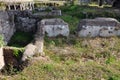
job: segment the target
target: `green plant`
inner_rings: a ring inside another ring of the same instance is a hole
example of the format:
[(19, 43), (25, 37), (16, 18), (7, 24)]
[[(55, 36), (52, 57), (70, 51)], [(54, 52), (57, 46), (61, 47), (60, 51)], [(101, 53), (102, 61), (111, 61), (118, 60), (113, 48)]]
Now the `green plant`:
[(116, 58), (113, 56), (112, 56), (108, 57), (108, 59), (106, 60), (106, 64), (109, 64), (115, 62)]
[(2, 47), (4, 45), (3, 36), (0, 35), (0, 47)]
[(42, 69), (50, 72), (53, 71), (54, 67), (54, 65), (52, 64), (43, 64)]
[(74, 65), (75, 63), (75, 61), (71, 59), (67, 60), (65, 62), (66, 65)]
[(116, 76), (113, 76), (108, 79), (109, 80), (120, 80), (120, 77)]
[(14, 53), (15, 57), (20, 58), (22, 55), (24, 51), (24, 48), (13, 48), (13, 55)]

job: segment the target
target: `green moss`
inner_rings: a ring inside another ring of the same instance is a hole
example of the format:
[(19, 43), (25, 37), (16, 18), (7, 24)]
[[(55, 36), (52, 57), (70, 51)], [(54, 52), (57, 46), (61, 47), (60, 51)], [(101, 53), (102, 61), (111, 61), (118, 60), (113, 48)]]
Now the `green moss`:
[(2, 47), (4, 45), (3, 36), (0, 35), (0, 47)]
[(18, 30), (12, 37), (9, 43), (8, 44), (9, 46), (20, 47), (24, 47), (25, 46), (33, 40), (33, 33), (22, 32), (18, 32)]

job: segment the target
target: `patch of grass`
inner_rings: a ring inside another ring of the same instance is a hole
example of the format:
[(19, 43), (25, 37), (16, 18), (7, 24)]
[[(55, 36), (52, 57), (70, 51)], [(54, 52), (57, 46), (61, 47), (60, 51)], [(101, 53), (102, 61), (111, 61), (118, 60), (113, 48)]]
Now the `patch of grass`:
[(50, 46), (48, 45), (55, 46), (65, 46), (63, 44), (67, 42), (67, 38), (65, 37), (54, 38), (50, 38), (46, 36), (44, 39), (45, 41), (45, 45), (46, 45)]
[[(65, 79), (70, 80), (99, 80), (103, 79), (108, 80), (119, 80), (119, 75), (120, 73), (118, 73), (120, 71), (117, 71), (114, 67), (114, 66), (109, 65), (105, 65), (99, 64), (96, 62), (89, 61), (85, 62), (78, 62), (80, 61), (72, 63), (70, 62), (72, 61), (69, 61), (65, 63), (63, 61), (59, 63), (54, 63), (54, 60), (53, 62), (49, 62), (49, 63), (46, 62), (42, 63), (44, 62), (39, 62), (35, 63), (27, 68), (22, 72), (16, 76), (9, 77), (9, 80), (23, 80), (21, 79), (29, 80), (33, 79), (37, 80), (41, 79), (42, 80), (50, 79), (50, 80), (54, 79), (59, 80), (67, 80)], [(114, 73), (115, 71), (116, 73)]]
[(54, 69), (54, 65), (52, 64), (44, 64), (42, 67), (42, 69), (48, 71), (48, 72), (52, 72)]
[(25, 48), (14, 48), (13, 50), (13, 54), (17, 57), (21, 57), (22, 53), (23, 55), (24, 49)]
[(63, 6), (65, 7), (61, 7), (61, 9), (63, 12), (63, 14), (78, 18), (79, 19), (91, 18), (100, 17), (110, 17), (115, 18), (119, 20), (119, 15), (120, 17), (119, 9), (118, 11), (114, 11), (114, 9), (112, 8), (103, 8), (105, 7), (101, 8), (93, 6), (65, 6), (67, 7)]
[[(51, 61), (49, 62), (45, 62), (39, 61), (41, 62), (36, 62), (30, 66), (25, 69), (21, 73), (17, 74), (17, 76), (10, 77), (9, 80), (23, 80), (21, 79), (30, 80), (28, 79), (41, 80), (51, 79), (62, 80), (99, 80), (103, 79), (108, 80), (119, 80), (120, 78), (120, 72), (119, 67), (120, 69), (119, 56), (119, 51), (115, 51), (118, 50), (120, 38), (119, 37), (103, 38), (69, 38), (67, 39), (69, 40), (58, 43), (60, 42), (55, 40), (59, 40), (59, 38), (55, 38), (51, 39), (46, 37), (44, 50), (45, 50), (46, 55), (50, 57)], [(75, 49), (75, 52), (71, 52), (74, 51)], [(62, 50), (63, 52), (63, 53), (61, 52)], [(62, 40), (61, 37), (60, 39)], [(70, 49), (67, 48), (69, 47)], [(62, 43), (62, 47), (61, 45)]]
[(74, 32), (75, 34), (76, 28), (78, 25), (79, 19), (78, 18), (67, 15), (66, 15), (59, 17), (69, 24), (70, 32), (71, 33), (73, 34)]
[(113, 56), (109, 57), (106, 61), (106, 64), (109, 64), (115, 62), (116, 58)]
[(107, 80), (119, 80), (120, 78), (120, 77), (116, 76), (112, 76)]

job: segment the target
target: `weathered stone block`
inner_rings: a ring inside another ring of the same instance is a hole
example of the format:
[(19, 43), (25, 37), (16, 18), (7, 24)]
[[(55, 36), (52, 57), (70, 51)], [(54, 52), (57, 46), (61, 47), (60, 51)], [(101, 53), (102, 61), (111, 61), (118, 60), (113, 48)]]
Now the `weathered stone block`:
[(44, 29), (47, 34), (47, 36), (51, 37), (55, 37), (60, 35), (61, 36), (67, 36), (65, 37), (69, 36), (69, 28), (68, 24), (61, 19), (57, 18), (53, 18), (55, 19), (44, 19), (41, 21), (41, 25), (45, 26), (44, 27)]
[(26, 32), (30, 32), (30, 31), (34, 32), (36, 28), (36, 20), (35, 19), (31, 19), (28, 17), (25, 18), (21, 17), (17, 17), (17, 21), (16, 26), (18, 30)]
[(4, 38), (5, 43), (7, 44), (14, 33), (15, 32), (14, 21), (14, 15), (10, 15), (6, 12), (4, 11), (0, 11), (0, 36), (1, 34)]
[(25, 50), (22, 57), (22, 61), (24, 61), (29, 58), (30, 58), (34, 57), (32, 56), (35, 55), (36, 50), (35, 52), (36, 49), (36, 46), (32, 44), (28, 44), (25, 48)]
[(120, 28), (120, 24), (116, 19), (112, 18), (97, 18), (93, 19), (85, 19), (81, 20), (79, 24), (77, 29), (77, 33), (79, 37), (95, 37), (99, 36), (104, 37), (116, 36), (120, 36), (120, 32), (119, 34), (120, 30), (119, 32)]

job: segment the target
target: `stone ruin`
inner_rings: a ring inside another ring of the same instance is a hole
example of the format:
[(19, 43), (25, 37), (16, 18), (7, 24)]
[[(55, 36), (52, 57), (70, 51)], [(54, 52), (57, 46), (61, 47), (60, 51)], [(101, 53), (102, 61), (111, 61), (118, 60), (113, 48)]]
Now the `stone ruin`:
[(81, 20), (78, 26), (77, 31), (77, 35), (80, 37), (99, 37), (97, 36), (104, 37), (119, 36), (120, 36), (120, 21), (119, 23), (116, 19), (112, 18), (96, 18), (94, 19), (85, 19)]
[[(25, 50), (24, 53), (22, 54), (22, 57), (19, 59), (22, 62), (28, 59), (30, 56), (36, 55), (35, 53), (37, 53), (37, 55), (44, 55), (44, 53), (43, 53), (43, 40), (44, 40), (44, 30), (42, 30), (43, 28), (41, 28), (41, 26), (39, 26), (39, 24), (37, 25), (37, 31), (35, 36), (34, 41), (29, 44), (25, 47)], [(7, 44), (10, 40), (16, 30), (17, 30), (15, 23), (14, 23), (14, 16), (13, 13), (12, 13), (11, 12), (9, 13), (9, 12), (2, 11), (0, 12), (0, 35), (2, 35), (4, 39), (4, 41), (6, 43), (6, 46)], [(13, 66), (17, 66), (18, 67), (17, 64), (20, 64), (20, 63), (17, 58), (15, 58), (15, 56), (13, 56), (14, 51), (13, 51), (13, 48), (8, 47), (8, 48), (5, 47), (5, 48), (3, 47), (4, 48), (0, 47), (0, 58), (1, 60), (0, 60), (0, 69), (1, 69), (8, 64), (9, 64), (9, 63), (12, 64)], [(34, 23), (30, 20), (31, 22), (29, 22), (29, 19), (27, 19), (28, 21), (26, 24), (28, 27), (25, 27), (25, 28), (20, 27), (23, 29), (23, 31), (30, 31), (33, 30), (30, 26), (35, 27), (35, 25), (33, 25), (33, 24), (36, 24), (36, 23)], [(30, 23), (31, 25), (29, 26), (29, 25), (27, 25), (27, 23)], [(25, 20), (22, 21), (25, 23)], [(33, 23), (32, 25), (31, 23)], [(11, 61), (9, 62), (9, 60)], [(28, 54), (28, 53), (30, 53)], [(9, 59), (9, 58), (11, 58)], [(13, 16), (12, 15), (13, 15)], [(8, 61), (7, 60), (8, 60)]]
[(6, 70), (7, 68), (8, 72), (11, 66), (16, 69), (18, 70), (22, 70), (24, 66), (28, 65), (26, 63), (27, 60), (31, 58), (35, 55), (39, 56), (43, 55), (42, 56), (44, 55), (43, 48), (44, 44), (43, 46), (44, 40), (44, 30), (43, 29), (39, 24), (37, 25), (41, 27), (38, 27), (38, 30), (36, 34), (35, 35), (34, 41), (28, 44), (25, 48), (24, 52), (22, 53), (19, 49), (19, 55), (15, 55), (14, 50), (16, 48), (10, 47), (2, 47), (4, 48), (0, 47), (0, 70), (3, 69), (3, 73), (5, 68)]
[[(0, 69), (2, 69), (5, 65), (5, 68), (9, 64), (14, 65), (12, 66), (19, 68), (23, 66), (21, 66), (22, 62), (24, 62), (29, 58), (33, 57), (34, 55), (36, 56), (45, 55), (43, 51), (44, 41), (44, 37), (45, 33), (47, 33), (49, 37), (55, 37), (60, 35), (65, 36), (69, 36), (69, 29), (68, 24), (61, 19), (57, 18), (49, 19), (44, 19), (40, 21), (39, 19), (31, 15), (31, 13), (26, 12), (26, 14), (24, 10), (24, 14), (20, 13), (22, 12), (10, 11), (0, 11), (0, 22), (1, 20), (0, 27), (0, 34), (4, 37), (4, 41), (6, 44), (7, 46), (7, 42), (8, 43), (15, 32), (15, 31), (19, 31), (20, 29), (20, 31), (29, 32), (33, 31), (36, 32), (35, 37), (34, 35), (34, 40), (30, 43), (27, 45), (26, 45), (24, 53), (23, 52), (19, 59), (15, 58), (17, 57), (13, 55), (14, 53), (14, 48), (9, 47), (5, 48), (7, 47), (0, 47)], [(16, 20), (14, 19), (16, 18)], [(15, 21), (17, 20), (17, 22)], [(15, 15), (15, 18), (14, 17)]]
[(0, 11), (0, 34), (4, 37), (4, 41), (6, 45), (14, 33), (15, 31), (14, 17), (12, 14), (11, 16), (5, 11)]
[(69, 29), (68, 24), (61, 19), (57, 18), (52, 18), (54, 19), (43, 19), (41, 22), (41, 26), (44, 26), (44, 29), (47, 34), (48, 37), (50, 37), (63, 36), (68, 37), (69, 35), (69, 31), (70, 33)]
[(23, 54), (22, 61), (24, 61), (29, 58), (33, 57), (34, 55), (38, 56), (43, 55), (45, 55), (43, 51), (44, 41), (44, 34), (45, 36), (44, 26), (41, 26), (40, 23), (42, 22), (38, 22), (38, 26), (39, 26), (36, 34), (35, 35), (34, 42), (29, 44), (25, 47), (25, 50)]
[[(44, 19), (40, 21), (38, 19), (38, 21), (32, 16), (28, 16), (32, 14), (25, 14), (21, 16), (21, 14), (17, 16), (18, 22), (20, 21), (20, 24), (17, 23), (17, 25), (21, 25), (21, 27), (19, 26), (16, 27), (16, 22), (15, 24), (14, 20), (15, 22), (13, 13), (14, 14), (18, 14), (16, 13), (2, 11), (0, 11), (0, 22), (1, 20), (0, 27), (0, 33), (4, 38), (5, 43), (7, 44), (12, 36), (16, 30), (21, 30), (29, 32), (29, 31), (34, 30), (34, 27), (37, 26), (36, 35), (35, 33), (34, 41), (28, 44), (25, 48), (25, 49), (24, 53), (20, 57), (20, 61), (16, 59), (13, 55), (13, 49), (11, 48), (0, 48), (0, 69), (1, 69), (6, 65), (10, 63), (14, 65), (14, 66), (21, 67), (21, 65), (20, 64), (25, 61), (29, 58), (34, 56), (34, 55), (38, 56), (41, 55), (45, 55), (43, 51), (44, 41), (44, 37), (46, 32), (47, 34), (47, 36), (50, 37), (64, 36), (67, 37), (69, 36), (69, 28), (68, 24), (61, 19), (59, 18), (48, 19)], [(120, 36), (120, 21), (119, 23), (116, 19), (110, 18), (97, 18), (93, 19), (85, 19), (81, 20), (79, 24), (77, 29), (77, 33), (79, 37), (98, 37), (96, 36), (105, 37), (116, 36)]]

